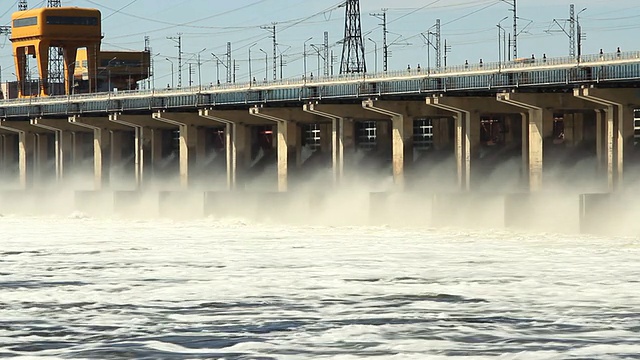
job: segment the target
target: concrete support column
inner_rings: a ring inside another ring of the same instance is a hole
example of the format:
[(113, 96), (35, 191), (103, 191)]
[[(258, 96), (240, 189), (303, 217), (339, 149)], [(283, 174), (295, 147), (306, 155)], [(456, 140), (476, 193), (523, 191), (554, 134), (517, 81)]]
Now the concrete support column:
[(412, 119), (402, 113), (378, 106), (377, 106), (373, 100), (365, 100), (362, 104), (363, 108), (370, 111), (390, 117), (391, 123), (391, 128), (393, 172), (394, 182), (396, 186), (399, 190), (404, 190), (406, 184), (405, 177), (405, 166), (412, 161), (413, 149), (412, 142), (413, 132)]
[[(134, 129), (134, 166), (135, 188), (139, 189), (143, 187), (145, 179), (145, 165), (151, 162), (145, 160), (145, 155), (149, 152), (145, 150), (145, 140), (150, 137), (151, 129), (145, 129), (143, 125), (135, 122), (135, 118), (126, 116), (119, 113), (114, 113), (109, 115), (109, 121), (118, 124)], [(113, 132), (111, 147), (112, 145), (112, 163), (120, 163), (122, 154), (122, 139), (123, 131)]]
[(69, 122), (76, 125), (89, 129), (93, 131), (94, 157), (94, 189), (97, 191), (101, 190), (109, 186), (110, 178), (110, 161), (111, 131), (102, 123), (106, 120), (94, 118), (83, 118), (79, 116), (70, 116)]
[[(58, 182), (62, 181), (63, 175), (64, 162), (63, 159), (63, 140), (69, 136), (65, 137), (64, 138), (62, 130), (47, 126), (39, 123), (42, 119), (32, 119), (30, 122), (31, 125), (54, 132), (55, 138), (54, 150), (55, 172), (55, 177)], [(38, 134), (36, 138), (36, 168), (41, 169), (45, 167), (48, 160), (48, 139), (42, 134)], [(40, 172), (43, 170), (39, 170), (37, 176), (42, 179), (43, 174)]]
[[(345, 118), (335, 113), (331, 113), (326, 111), (321, 111), (318, 103), (304, 104), (303, 111), (331, 120), (331, 140), (332, 162), (334, 185), (338, 185), (342, 182), (344, 175), (344, 159), (345, 137)], [(351, 137), (353, 140), (353, 123), (350, 121)]]
[[(194, 181), (197, 166), (203, 159), (204, 149), (205, 143), (199, 144), (198, 139), (198, 127), (206, 126), (208, 122), (195, 114), (186, 114), (175, 113), (157, 112), (153, 114), (153, 119), (178, 127), (180, 135), (180, 139), (179, 143), (180, 149), (180, 184), (182, 188), (186, 190), (190, 188), (190, 183)], [(201, 159), (198, 158), (198, 154), (202, 154)]]
[(236, 154), (236, 172), (235, 179), (237, 188), (243, 188), (246, 178), (246, 172), (252, 162), (251, 153), (252, 140), (251, 135), (251, 127), (244, 124), (236, 124), (234, 140)]
[(529, 165), (528, 169), (529, 173), (530, 191), (534, 192), (542, 190), (543, 174), (543, 156), (544, 158), (543, 148), (545, 113), (542, 109), (529, 109), (528, 140), (528, 155)]
[(30, 120), (31, 125), (46, 130), (53, 132), (55, 136), (54, 153), (55, 151), (55, 164), (56, 178), (60, 181), (64, 181), (66, 172), (68, 173), (83, 160), (81, 140), (82, 133), (86, 133), (88, 129), (69, 123), (68, 121), (60, 119), (49, 119), (38, 118)]
[(468, 120), (465, 125), (465, 136), (469, 144), (469, 155), (472, 161), (477, 159), (480, 157), (481, 137), (481, 116), (480, 111), (477, 110), (469, 112)]
[(606, 152), (605, 145), (605, 110), (595, 110), (596, 114), (596, 142), (597, 164), (597, 170), (599, 174), (603, 174), (606, 167), (606, 163), (605, 156)]
[(523, 178), (529, 179), (529, 165), (530, 161), (529, 152), (529, 119), (530, 117), (528, 112), (524, 112), (520, 114), (522, 120), (521, 133), (522, 145), (521, 154), (522, 152), (521, 174)]
[(603, 142), (604, 150), (603, 154), (605, 159), (607, 174), (607, 182), (609, 191), (614, 191), (622, 189), (624, 182), (624, 155), (630, 150), (625, 150), (626, 146), (632, 145), (634, 133), (634, 121), (633, 108), (629, 104), (636, 100), (634, 91), (625, 89), (604, 89), (584, 88), (574, 90), (574, 95), (578, 98), (583, 99), (602, 107), (604, 114), (603, 122), (605, 138)]
[(278, 174), (278, 192), (287, 192), (289, 187), (288, 183), (289, 177), (289, 166), (290, 162), (294, 162), (297, 168), (301, 167), (301, 129), (299, 128), (297, 119), (301, 119), (306, 118), (310, 124), (315, 117), (303, 112), (295, 114), (289, 109), (285, 109), (281, 110), (277, 109), (267, 109), (256, 107), (249, 109), (249, 113), (254, 116), (260, 118), (275, 122), (277, 125), (277, 142)]
[(28, 122), (20, 122), (16, 121), (12, 122), (2, 120), (4, 121), (0, 121), (0, 129), (17, 134), (18, 136), (18, 157), (19, 179), (19, 188), (24, 190), (32, 188), (34, 184), (34, 177), (36, 173), (36, 135), (41, 129), (33, 126)]
[(441, 98), (434, 97), (426, 99), (427, 104), (454, 114), (455, 122), (455, 154), (457, 167), (458, 181), (458, 185), (460, 189), (467, 191), (471, 190), (471, 112), (466, 110), (449, 105), (444, 103)]
[(227, 183), (228, 190), (233, 191), (237, 189), (238, 183), (238, 164), (239, 154), (241, 159), (242, 159), (246, 152), (250, 154), (250, 150), (246, 148), (247, 144), (242, 140), (246, 138), (246, 127), (230, 120), (219, 117), (213, 115), (213, 110), (209, 109), (203, 109), (199, 111), (199, 116), (225, 125), (225, 151), (226, 161)]
[(31, 132), (21, 131), (18, 133), (19, 137), (19, 157), (20, 187), (23, 189), (29, 189), (33, 187), (34, 181), (34, 171), (35, 163), (34, 159), (35, 147), (35, 140), (36, 134)]
[(288, 189), (288, 174), (289, 152), (289, 136), (296, 136), (290, 132), (290, 125), (284, 121), (277, 121), (277, 142), (278, 172), (278, 192), (286, 192)]
[(529, 184), (529, 188), (531, 192), (537, 192), (542, 189), (543, 179), (543, 160), (544, 156), (543, 149), (543, 142), (545, 131), (544, 122), (553, 121), (553, 113), (531, 103), (518, 98), (519, 94), (509, 93), (497, 94), (497, 100), (527, 111), (527, 126), (523, 126), (523, 147), (526, 141), (526, 148), (523, 149), (523, 154), (527, 154), (526, 164), (525, 168), (528, 174)]

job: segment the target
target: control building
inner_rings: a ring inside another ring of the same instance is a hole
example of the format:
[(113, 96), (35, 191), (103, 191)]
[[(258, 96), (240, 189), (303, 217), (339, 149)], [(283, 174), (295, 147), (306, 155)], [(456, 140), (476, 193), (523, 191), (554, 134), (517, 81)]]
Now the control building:
[[(72, 79), (75, 69), (76, 56), (79, 48), (87, 48), (89, 83), (89, 89), (96, 90), (95, 76), (97, 71), (97, 60), (102, 38), (100, 10), (92, 9), (86, 9), (65, 7), (63, 8), (42, 8), (16, 12), (12, 16), (12, 33), (11, 40), (13, 44), (15, 63), (17, 71), (18, 91), (18, 97), (27, 97), (35, 95), (48, 96), (49, 51), (51, 47), (62, 48), (64, 65), (65, 93), (72, 94)], [(36, 58), (39, 77), (39, 81), (37, 94), (27, 90), (27, 74), (31, 73), (27, 63), (27, 56), (31, 56)]]
[[(12, 40), (16, 67), (17, 82), (3, 84), (3, 98), (27, 97), (82, 93), (101, 92), (115, 89), (126, 90), (136, 90), (138, 82), (150, 77), (150, 55), (148, 51), (100, 51), (102, 35), (100, 10), (70, 7), (61, 8), (41, 8), (15, 12), (12, 17)], [(64, 84), (48, 84), (49, 74), (49, 51), (52, 47), (61, 49), (64, 63)], [(28, 57), (36, 58), (36, 65), (30, 67)], [(64, 87), (64, 91), (52, 90)], [(37, 70), (38, 77), (31, 75)]]

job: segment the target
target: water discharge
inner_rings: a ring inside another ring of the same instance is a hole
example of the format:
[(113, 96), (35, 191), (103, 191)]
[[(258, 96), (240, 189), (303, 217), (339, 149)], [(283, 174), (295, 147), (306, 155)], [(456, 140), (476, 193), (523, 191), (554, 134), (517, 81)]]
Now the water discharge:
[[(407, 192), (396, 192), (387, 166), (350, 164), (344, 182), (336, 190), (330, 169), (291, 174), (289, 194), (275, 193), (275, 169), (251, 176), (245, 192), (229, 193), (224, 190), (225, 176), (201, 179), (198, 191), (180, 192), (175, 176), (152, 182), (143, 192), (134, 192), (127, 174), (112, 176), (110, 186), (119, 192), (91, 193), (91, 200), (79, 208), (75, 191), (91, 190), (92, 177), (81, 173), (62, 184), (25, 192), (5, 192), (1, 200), (0, 235), (0, 357), (90, 358), (371, 359), (505, 358), (510, 359), (631, 359), (640, 354), (640, 297), (636, 289), (640, 242), (634, 237), (579, 235), (579, 194), (601, 190), (602, 178), (593, 177), (593, 164), (583, 161), (562, 170), (548, 168), (544, 191), (532, 197), (523, 190), (518, 160), (509, 160), (474, 177), (475, 190), (467, 194), (456, 192), (456, 169), (450, 156), (428, 166), (417, 166), (407, 174)], [(635, 236), (634, 219), (640, 208), (624, 201), (626, 208), (616, 217), (603, 217), (598, 229), (623, 230)], [(633, 198), (636, 190), (632, 183), (619, 199)], [(601, 212), (616, 208), (604, 200)], [(512, 230), (509, 221), (529, 230)]]
[(639, 318), (640, 298), (636, 289), (640, 243), (637, 239), (480, 230), (395, 229), (385, 226), (295, 226), (235, 219), (163, 220), (156, 219), (90, 218), (78, 213), (67, 216), (34, 217), (6, 216), (0, 219), (0, 356), (99, 358), (350, 359), (369, 358), (392, 359), (489, 358), (524, 359), (631, 359), (640, 354)]

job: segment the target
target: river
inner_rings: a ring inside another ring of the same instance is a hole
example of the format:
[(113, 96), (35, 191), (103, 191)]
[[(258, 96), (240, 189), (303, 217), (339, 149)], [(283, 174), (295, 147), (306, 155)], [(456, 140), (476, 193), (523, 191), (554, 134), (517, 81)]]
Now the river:
[(161, 219), (91, 218), (77, 212), (69, 216), (34, 217), (10, 216), (0, 217), (0, 357), (72, 358), (223, 359), (457, 359), (640, 359), (640, 243), (639, 239), (513, 232), (504, 230), (407, 229), (384, 227), (289, 226), (232, 219), (165, 220)]

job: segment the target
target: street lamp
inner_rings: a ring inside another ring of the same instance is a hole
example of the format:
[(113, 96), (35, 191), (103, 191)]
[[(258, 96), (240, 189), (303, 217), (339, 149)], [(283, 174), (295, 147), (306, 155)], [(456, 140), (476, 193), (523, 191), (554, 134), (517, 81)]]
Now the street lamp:
[(255, 45), (256, 47), (257, 43), (255, 43), (248, 47), (248, 59), (249, 77), (249, 82), (251, 83), (253, 78), (252, 75), (251, 56), (251, 50)]
[(577, 32), (577, 58), (578, 62), (580, 62), (582, 53), (582, 38), (583, 34), (582, 33), (582, 29), (579, 20), (579, 15), (583, 12), (587, 10), (587, 8), (583, 8), (582, 10), (578, 12), (576, 16)]
[(307, 63), (306, 56), (307, 58), (306, 49), (306, 44), (314, 38), (312, 37), (311, 37), (304, 41), (303, 46), (303, 60), (304, 74), (303, 76), (306, 80), (307, 72)]
[(110, 67), (112, 62), (117, 59), (117, 57), (113, 57), (107, 64), (108, 80), (108, 91), (110, 92), (112, 91), (111, 80), (111, 69)]
[(374, 43), (374, 52), (375, 62), (374, 60), (375, 66), (375, 71), (377, 74), (378, 70), (378, 47), (377, 42), (370, 38), (366, 38), (370, 41)]
[(168, 58), (165, 58), (166, 61), (170, 62), (171, 66), (171, 86), (173, 89), (175, 84), (174, 81), (174, 62)]
[(501, 35), (503, 36), (502, 40), (504, 41), (504, 45), (505, 47), (504, 52), (505, 56), (507, 51), (506, 46), (506, 29), (503, 28), (501, 24), (502, 22), (510, 17), (506, 16), (504, 18), (499, 21), (497, 25), (498, 31), (498, 53), (499, 57), (498, 61), (499, 67), (500, 69), (503, 59), (503, 54), (502, 49), (503, 43), (501, 40)]
[(265, 76), (264, 80), (265, 82), (267, 81), (268, 73), (268, 53), (261, 48), (259, 50), (263, 53), (265, 54)]

